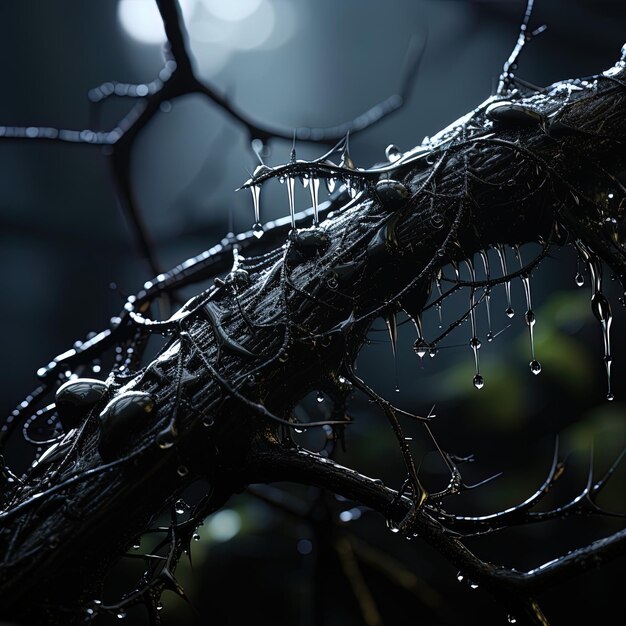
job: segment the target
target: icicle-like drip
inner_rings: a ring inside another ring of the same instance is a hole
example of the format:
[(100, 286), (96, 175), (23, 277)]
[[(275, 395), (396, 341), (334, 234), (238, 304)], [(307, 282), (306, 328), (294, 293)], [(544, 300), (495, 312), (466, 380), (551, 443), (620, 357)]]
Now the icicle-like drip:
[(294, 231), (296, 229), (295, 216), (295, 179), (289, 175), (286, 179), (286, 184), (288, 196), (289, 209), (291, 221), (291, 226)]
[[(490, 306), (491, 292), (491, 287), (487, 286), (485, 289), (485, 300), (488, 328), (487, 339), (490, 343), (493, 339), (493, 334), (492, 330)], [(483, 264), (486, 280), (490, 281), (490, 272), (489, 259), (486, 250), (480, 250), (479, 253)]]
[(580, 261), (580, 256), (577, 256), (577, 262), (576, 260), (577, 267), (577, 271), (575, 277), (575, 282), (578, 287), (582, 287), (584, 284), (584, 277), (582, 273), (581, 274)]
[(417, 334), (417, 338), (414, 344), (414, 349), (419, 358), (421, 359), (424, 357), (431, 347), (425, 340), (423, 336), (422, 324), (421, 315), (416, 315), (413, 319)]
[[(532, 306), (531, 296), (530, 277), (528, 274), (523, 274), (521, 278), (524, 289), (527, 310), (526, 311), (525, 318), (529, 331), (531, 357), (531, 361), (529, 365), (531, 371), (534, 375), (538, 375), (541, 371), (541, 364), (535, 359), (534, 334), (534, 326), (536, 322), (536, 318)], [(519, 248), (516, 244), (513, 248), (521, 269), (523, 264)]]
[(260, 185), (251, 185), (250, 188), (253, 200), (254, 211), (254, 215), (253, 234), (258, 238), (262, 237), (264, 232), (263, 227), (260, 221)]
[[(476, 389), (482, 389), (484, 385), (484, 379), (480, 374), (478, 350), (481, 348), (481, 343), (477, 335), (475, 291), (475, 287), (471, 287), (469, 300), (470, 308), (469, 312), (471, 328), (471, 336), (469, 345), (473, 352), (475, 368), (475, 374), (473, 378), (473, 384)], [(475, 282), (476, 279), (474, 266), (472, 260), (466, 258), (465, 263), (469, 272), (471, 281)], [(458, 268), (454, 266), (457, 274), (458, 276)]]
[(611, 386), (611, 370), (612, 360), (610, 338), (610, 331), (612, 323), (612, 313), (610, 304), (602, 291), (602, 264), (582, 242), (577, 241), (576, 244), (581, 254), (589, 269), (591, 277), (592, 296), (591, 301), (592, 310), (595, 316), (601, 324), (602, 328), (604, 348), (604, 360), (607, 378), (607, 400), (612, 401), (614, 397)]
[[(441, 281), (442, 276), (442, 272), (441, 267), (437, 273), (435, 278), (435, 282), (439, 298), (443, 296)], [(436, 309), (438, 313), (439, 324), (438, 325), (441, 329), (443, 324), (442, 321), (442, 309), (443, 299), (436, 305)]]
[[(495, 248), (499, 258), (502, 272), (503, 276), (507, 276), (508, 274), (506, 258), (506, 252), (502, 244), (497, 244)], [(508, 317), (511, 318), (514, 316), (514, 311), (511, 305), (511, 290), (510, 281), (506, 280), (504, 285), (507, 303), (507, 308), (505, 312)]]
[(315, 177), (311, 177), (309, 189), (311, 197), (311, 201), (314, 213), (313, 224), (316, 228), (319, 225), (318, 208), (319, 179)]

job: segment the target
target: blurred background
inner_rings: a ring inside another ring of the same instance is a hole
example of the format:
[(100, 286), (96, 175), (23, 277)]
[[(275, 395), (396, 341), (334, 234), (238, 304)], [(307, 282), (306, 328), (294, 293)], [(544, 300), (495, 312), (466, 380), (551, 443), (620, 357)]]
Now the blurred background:
[[(260, 123), (290, 126), (332, 126), (352, 118), (399, 89), (403, 61), (411, 39), (427, 43), (414, 90), (403, 110), (351, 139), (352, 158), (361, 167), (381, 160), (390, 142), (408, 150), (487, 98), (516, 39), (524, 1), (380, 0), (185, 0), (181, 2), (199, 75)], [(614, 307), (614, 403), (607, 402), (600, 329), (589, 309), (588, 274), (583, 289), (575, 286), (576, 254), (568, 247), (540, 266), (532, 280), (537, 356), (544, 368), (540, 376), (531, 376), (522, 284), (512, 284), (514, 319), (504, 316), (504, 295), (497, 290), (492, 300), (494, 342), (486, 342), (484, 310), (480, 310), (482, 391), (472, 387), (473, 361), (466, 324), (456, 331), (434, 359), (419, 359), (412, 350), (414, 335), (408, 324), (401, 326), (398, 359), (394, 363), (382, 320), (375, 326), (359, 360), (359, 372), (374, 388), (406, 409), (426, 414), (436, 404), (434, 430), (442, 447), (457, 454), (476, 454), (465, 478), (473, 483), (503, 470), (501, 478), (454, 501), (455, 510), (483, 514), (518, 503), (534, 491), (548, 470), (557, 433), (569, 470), (548, 504), (564, 502), (585, 484), (592, 446), (597, 473), (605, 470), (626, 443), (623, 351), (626, 321), (615, 284), (608, 287)], [(205, 523), (193, 548), (194, 572), (181, 566), (181, 581), (204, 620), (219, 624), (312, 624), (321, 610), (323, 624), (502, 624), (507, 618), (486, 595), (457, 580), (457, 573), (419, 539), (408, 543), (389, 532), (381, 518), (328, 496), (324, 510), (343, 526), (333, 540), (244, 493)], [(35, 370), (91, 331), (100, 330), (150, 275), (116, 201), (105, 157), (96, 146), (0, 142), (0, 281), (5, 304), (0, 308), (3, 364), (0, 407), (5, 415), (36, 385)], [(25, 0), (0, 3), (0, 58), (2, 62), (1, 125), (87, 128), (93, 118), (87, 92), (104, 81), (149, 82), (162, 67), (163, 32), (153, 0), (66, 0), (61, 4)], [(243, 129), (205, 100), (194, 96), (172, 102), (139, 137), (133, 156), (131, 177), (162, 268), (167, 268), (213, 245), (229, 230), (249, 230), (253, 220), (249, 194), (234, 191), (257, 163)], [(620, 1), (539, 0), (531, 24), (549, 29), (526, 48), (520, 60), (520, 76), (536, 85), (596, 73), (614, 64), (626, 39), (626, 4)], [(584, 518), (521, 529), (467, 542), (480, 556), (526, 570), (620, 528), (620, 520)], [(402, 480), (401, 460), (383, 417), (357, 395), (350, 411), (357, 418), (341, 461), (398, 486)], [(617, 595), (623, 568), (617, 563), (550, 591), (541, 599), (554, 624), (597, 619), (620, 605)], [(444, 487), (447, 474), (423, 431), (414, 427), (414, 450), (433, 489)], [(377, 612), (365, 615), (344, 575), (354, 553)], [(287, 201), (277, 186), (263, 191), (263, 219), (268, 220), (287, 214)], [(196, 624), (192, 609), (166, 594), (166, 624)], [(100, 128), (111, 128), (133, 102), (121, 100), (99, 104)], [(608, 509), (623, 510), (624, 469), (601, 500)], [(287, 161), (291, 143), (273, 141), (268, 164)], [(444, 325), (467, 306), (467, 294), (444, 305)], [(306, 399), (302, 409), (308, 416), (323, 416), (327, 403)], [(439, 334), (436, 310), (424, 319), (426, 338)], [(298, 145), (298, 158), (315, 158), (324, 148)], [(294, 498), (311, 498), (311, 490), (284, 486)], [(310, 436), (300, 442), (314, 449), (322, 443)], [(321, 558), (328, 564), (322, 577), (314, 566)], [(343, 530), (350, 531), (350, 548), (345, 546)], [(141, 623), (139, 614), (129, 615), (129, 623)], [(533, 248), (521, 251), (529, 261)]]

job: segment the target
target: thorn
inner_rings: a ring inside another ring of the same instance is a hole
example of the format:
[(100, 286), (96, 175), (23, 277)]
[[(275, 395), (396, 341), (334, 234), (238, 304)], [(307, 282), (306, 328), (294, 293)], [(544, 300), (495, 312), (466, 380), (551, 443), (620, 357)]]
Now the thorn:
[(290, 154), (290, 164), (295, 164), (296, 160), (296, 130), (294, 127), (292, 148)]
[(349, 151), (349, 130), (345, 137), (340, 161), (339, 166), (348, 169), (356, 169), (355, 165), (350, 156)]

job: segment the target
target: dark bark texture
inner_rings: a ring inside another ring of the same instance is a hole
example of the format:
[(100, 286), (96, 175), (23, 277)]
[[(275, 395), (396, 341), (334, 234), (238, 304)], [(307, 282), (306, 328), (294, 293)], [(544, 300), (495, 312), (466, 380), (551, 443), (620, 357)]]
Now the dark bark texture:
[[(255, 250), (254, 238), (228, 239), (196, 276), (191, 264), (163, 276), (132, 299), (108, 337), (58, 361), (57, 370), (74, 367), (89, 350), (118, 346), (126, 359), (109, 373), (104, 394), (70, 429), (54, 455), (34, 466), (20, 480), (5, 476), (0, 517), (0, 616), (23, 623), (69, 624), (82, 622), (92, 600), (99, 597), (104, 574), (165, 505), (172, 504), (187, 485), (202, 477), (211, 485), (193, 517), (196, 523), (249, 484), (291, 480), (332, 490), (383, 513), (406, 534), (417, 534), (518, 615), (534, 623), (547, 623), (530, 595), (538, 588), (623, 552), (626, 544), (623, 533), (538, 573), (513, 572), (479, 560), (464, 547), (459, 536), (465, 522), (440, 513), (441, 504), (418, 479), (407, 453), (407, 488), (400, 494), (327, 458), (298, 449), (289, 438), (294, 406), (309, 392), (321, 389), (333, 400), (332, 430), (339, 438), (346, 427), (345, 401), (353, 389), (369, 392), (388, 417), (402, 448), (400, 420), (406, 419), (385, 400), (374, 395), (353, 371), (353, 364), (374, 318), (391, 319), (401, 309), (417, 321), (441, 267), (461, 263), (493, 245), (535, 242), (548, 246), (575, 243), (596, 274), (602, 261), (625, 284), (626, 262), (621, 237), (623, 207), (611, 207), (603, 196), (608, 188), (623, 190), (626, 125), (626, 74), (622, 61), (610, 72), (583, 80), (566, 81), (538, 91), (511, 86), (407, 157), (383, 166), (394, 168), (377, 176), (357, 170), (343, 176), (346, 183), (324, 210), (322, 225), (285, 235), (286, 226), (268, 231), (264, 238), (277, 244), (256, 257), (241, 258), (230, 273), (222, 275), (235, 244), (241, 256)], [(180, 591), (174, 577), (175, 563), (194, 529), (193, 523), (170, 528), (171, 554), (144, 580), (147, 590), (130, 600), (146, 602), (156, 623), (153, 603), (164, 587)], [(150, 321), (150, 304), (182, 283), (219, 275), (223, 277), (189, 301), (171, 321), (158, 324)], [(285, 165), (284, 175), (329, 178), (323, 165), (295, 162)], [(152, 362), (141, 363), (142, 347), (152, 334), (167, 336), (165, 347)], [(117, 410), (115, 398), (149, 398), (149, 410)], [(55, 372), (42, 375), (50, 393), (57, 387)], [(398, 185), (386, 195), (377, 182), (388, 178)], [(593, 310), (601, 321), (607, 314), (603, 301)], [(516, 274), (527, 276), (539, 257)], [(359, 191), (351, 200), (349, 188)]]

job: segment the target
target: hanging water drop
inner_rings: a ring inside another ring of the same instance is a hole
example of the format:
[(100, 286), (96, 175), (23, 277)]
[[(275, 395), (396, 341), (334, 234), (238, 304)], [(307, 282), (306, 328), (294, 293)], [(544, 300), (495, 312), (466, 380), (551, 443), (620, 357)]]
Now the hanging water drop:
[(292, 229), (296, 230), (295, 215), (295, 180), (292, 176), (287, 176), (286, 182), (288, 197), (289, 209)]
[(126, 612), (122, 609), (121, 609), (116, 613), (116, 617), (121, 620), (126, 618)]
[(530, 347), (531, 355), (530, 369), (532, 373), (536, 375), (541, 372), (541, 364), (535, 359), (534, 338), (534, 326), (536, 322), (534, 311), (532, 309), (530, 285), (530, 279), (528, 275), (524, 275), (522, 278), (526, 299), (527, 310), (525, 316), (525, 320), (529, 330)]
[(517, 623), (517, 619), (512, 615), (510, 613), (507, 617), (507, 622), (511, 624), (515, 624)]
[[(435, 282), (439, 297), (442, 298), (443, 294), (441, 282), (442, 275), (442, 271), (440, 267), (435, 278)], [(438, 327), (442, 328), (442, 301), (436, 305), (436, 309), (438, 314)]]
[(319, 223), (318, 210), (318, 201), (319, 183), (319, 179), (313, 176), (310, 181), (310, 186), (309, 188), (311, 197), (311, 201), (314, 213), (313, 222), (313, 226), (317, 227)]
[(610, 338), (610, 332), (612, 321), (612, 314), (610, 305), (603, 293), (598, 291), (592, 298), (592, 310), (595, 316), (601, 324), (603, 337), (604, 349), (604, 360), (607, 378), (607, 400), (612, 401), (614, 398), (611, 388), (611, 368), (612, 362)]
[(456, 577), (458, 582), (463, 582), (464, 578), (464, 576), (459, 570)]
[(590, 271), (592, 287), (592, 295), (591, 304), (594, 315), (601, 324), (603, 337), (604, 349), (604, 360), (607, 378), (607, 400), (611, 402), (614, 398), (611, 387), (611, 366), (612, 362), (610, 338), (610, 332), (612, 321), (612, 313), (610, 304), (602, 291), (602, 267), (601, 263), (585, 245), (578, 239), (576, 243), (578, 249), (586, 263)]
[(174, 506), (176, 514), (181, 515), (183, 515), (188, 507), (186, 503), (183, 499), (179, 499), (175, 502), (175, 506)]
[(263, 236), (264, 232), (263, 226), (260, 222), (257, 222), (252, 226), (253, 234), (257, 239), (259, 239)]
[(326, 178), (325, 181), (326, 186), (329, 193), (333, 193), (336, 183), (336, 179), (331, 177), (330, 178)]
[(253, 230), (254, 234), (257, 238), (261, 237), (263, 233), (263, 229), (260, 223), (260, 193), (261, 185), (251, 185), (250, 188), (253, 200), (254, 216), (254, 221)]
[[(481, 343), (477, 336), (477, 328), (475, 308), (476, 307), (475, 296), (475, 288), (471, 286), (469, 300), (469, 311), (471, 327), (471, 336), (469, 344), (474, 356), (475, 374), (473, 380), (474, 385), (477, 389), (481, 389), (484, 384), (482, 376), (480, 376), (479, 359), (478, 351), (481, 347)], [(466, 259), (465, 263), (469, 272), (471, 282), (475, 283), (476, 278), (474, 266), (471, 260)], [(460, 276), (456, 266), (457, 280)]]
[(578, 255), (576, 260), (577, 270), (575, 277), (575, 282), (578, 287), (582, 287), (584, 284), (584, 277), (581, 272), (580, 265), (580, 255)]
[(318, 403), (320, 403), (324, 402), (324, 396), (322, 392), (318, 392), (316, 399)]
[[(497, 244), (495, 248), (498, 255), (501, 267), (503, 277), (508, 276), (507, 264), (506, 259), (506, 252), (502, 244)], [(514, 311), (511, 305), (511, 292), (510, 281), (506, 280), (504, 284), (507, 304), (507, 307), (505, 312), (508, 317), (511, 318), (514, 316)]]
[[(487, 321), (488, 329), (486, 337), (489, 342), (493, 341), (493, 336), (491, 320), (490, 302), (491, 298), (491, 289), (489, 286), (485, 288), (484, 296), (486, 308)], [(481, 258), (487, 282), (490, 281), (490, 272), (489, 259), (486, 250), (480, 250), (479, 254)]]

